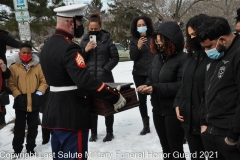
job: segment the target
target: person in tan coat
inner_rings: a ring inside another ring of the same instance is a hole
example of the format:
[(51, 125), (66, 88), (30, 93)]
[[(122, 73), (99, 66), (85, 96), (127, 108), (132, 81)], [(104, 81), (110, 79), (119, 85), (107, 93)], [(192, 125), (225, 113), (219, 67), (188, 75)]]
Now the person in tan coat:
[(41, 103), (41, 98), (48, 86), (42, 71), (38, 56), (32, 53), (32, 45), (25, 43), (20, 45), (20, 50), (19, 54), (15, 58), (15, 63), (10, 66), (11, 75), (7, 82), (9, 88), (12, 92), (14, 99), (14, 103), (13, 107), (15, 111), (16, 116), (14, 130), (14, 136), (12, 144), (16, 156), (20, 154), (23, 148), (26, 120), (28, 127), (28, 132), (26, 141), (27, 143), (26, 145), (27, 153), (34, 154), (34, 149), (36, 145), (35, 140), (37, 136), (39, 110)]

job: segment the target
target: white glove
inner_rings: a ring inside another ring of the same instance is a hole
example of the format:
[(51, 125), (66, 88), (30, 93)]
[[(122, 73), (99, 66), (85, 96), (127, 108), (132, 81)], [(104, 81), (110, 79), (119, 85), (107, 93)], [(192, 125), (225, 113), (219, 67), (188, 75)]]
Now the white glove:
[[(117, 103), (113, 104), (114, 108), (114, 109), (117, 113), (119, 108), (120, 109), (125, 106), (126, 102), (125, 98), (120, 94), (119, 101), (118, 99)], [(118, 85), (117, 90), (120, 91), (121, 86), (119, 86)]]

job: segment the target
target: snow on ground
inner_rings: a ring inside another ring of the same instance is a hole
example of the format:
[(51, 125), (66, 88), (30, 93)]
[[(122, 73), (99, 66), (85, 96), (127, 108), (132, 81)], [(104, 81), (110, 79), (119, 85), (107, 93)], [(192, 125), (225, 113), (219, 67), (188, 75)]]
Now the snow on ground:
[[(113, 129), (115, 138), (110, 142), (103, 143), (103, 139), (106, 134), (105, 119), (103, 116), (99, 116), (98, 121), (98, 140), (95, 142), (89, 142), (89, 160), (138, 160), (142, 159), (147, 160), (159, 160), (163, 159), (163, 156), (161, 146), (153, 124), (151, 107), (150, 100), (149, 96), (147, 101), (148, 105), (148, 111), (150, 118), (150, 127), (151, 133), (144, 136), (140, 136), (139, 134), (143, 126), (140, 114), (139, 109), (136, 107), (132, 109), (118, 113), (114, 115), (114, 124)], [(7, 160), (11, 158), (5, 158), (13, 152), (12, 145), (13, 133), (12, 135), (11, 129), (13, 128), (13, 124), (9, 124), (4, 128), (0, 131), (0, 160)], [(115, 82), (133, 82), (132, 73), (132, 68), (133, 64), (132, 60), (127, 62), (121, 62), (115, 67), (113, 71)], [(51, 151), (51, 147), (50, 143), (42, 146), (42, 139), (41, 126), (39, 126), (38, 131), (38, 135), (36, 141), (37, 146), (36, 146), (35, 150), (37, 154), (37, 157), (27, 157), (24, 159), (37, 160), (48, 160), (52, 159)], [(11, 96), (11, 104), (7, 106), (7, 114), (6, 118), (7, 122), (13, 119), (15, 116), (14, 110), (12, 108), (13, 99)], [(185, 143), (184, 147), (185, 153), (189, 153), (188, 147)], [(25, 148), (24, 146), (23, 153), (26, 152)], [(188, 157), (187, 160), (191, 160)], [(25, 158), (20, 158), (22, 160)]]

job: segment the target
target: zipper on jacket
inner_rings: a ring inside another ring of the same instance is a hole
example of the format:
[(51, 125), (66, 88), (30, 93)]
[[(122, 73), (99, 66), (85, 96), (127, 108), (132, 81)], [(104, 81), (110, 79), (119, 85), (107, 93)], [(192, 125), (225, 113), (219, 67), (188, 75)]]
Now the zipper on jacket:
[(213, 127), (211, 127), (210, 132), (211, 135), (212, 131)]
[[(210, 77), (210, 82), (208, 88), (207, 87), (207, 92), (205, 98), (209, 93), (210, 88), (212, 84), (213, 83), (211, 83), (213, 78), (215, 75), (218, 67), (221, 61), (217, 63), (219, 64), (216, 65), (216, 68), (211, 78)], [(206, 103), (207, 114), (206, 115), (206, 122), (208, 122), (208, 118), (210, 113), (209, 112), (208, 105), (210, 108), (209, 103), (207, 100), (208, 103)], [(210, 68), (212, 63), (210, 63), (209, 70)], [(209, 76), (209, 71), (208, 74)]]
[(94, 75), (97, 79), (97, 55), (96, 48), (93, 50), (95, 58), (94, 61)]
[[(217, 65), (213, 75), (210, 80), (210, 83), (208, 87), (207, 94), (209, 93), (209, 90), (212, 84), (211, 82), (213, 78), (214, 77), (218, 67), (221, 61), (217, 64)], [(210, 63), (210, 65), (211, 65), (211, 64)]]
[(19, 89), (18, 81), (19, 83), (19, 76), (17, 76), (17, 86)]
[(208, 118), (209, 116), (209, 112), (207, 107), (206, 106), (207, 110), (206, 121), (208, 123), (209, 123)]
[[(37, 86), (40, 86), (39, 85), (39, 81), (37, 75), (35, 73), (35, 75), (37, 82)], [(37, 87), (37, 88), (38, 88), (39, 87)]]

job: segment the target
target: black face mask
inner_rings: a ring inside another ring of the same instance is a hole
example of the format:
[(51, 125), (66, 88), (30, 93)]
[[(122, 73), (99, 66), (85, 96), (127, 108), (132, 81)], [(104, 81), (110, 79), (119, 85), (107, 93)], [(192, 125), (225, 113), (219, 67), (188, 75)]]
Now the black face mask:
[(83, 25), (81, 25), (76, 28), (74, 33), (76, 38), (80, 38), (83, 34), (84, 33), (84, 29)]
[(157, 48), (160, 52), (164, 52), (165, 50), (163, 44), (157, 44)]
[(191, 38), (189, 42), (190, 42), (191, 48), (192, 49), (198, 49), (196, 50), (202, 49), (202, 48), (198, 39), (196, 38), (198, 37), (193, 37), (195, 38)]
[(100, 31), (89, 31), (89, 35), (98, 35)]

